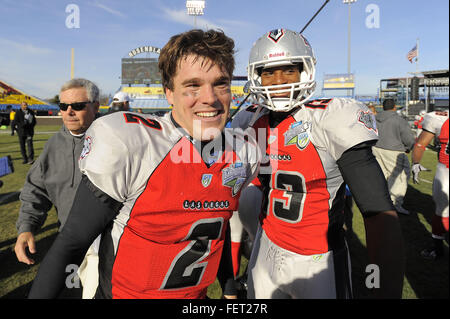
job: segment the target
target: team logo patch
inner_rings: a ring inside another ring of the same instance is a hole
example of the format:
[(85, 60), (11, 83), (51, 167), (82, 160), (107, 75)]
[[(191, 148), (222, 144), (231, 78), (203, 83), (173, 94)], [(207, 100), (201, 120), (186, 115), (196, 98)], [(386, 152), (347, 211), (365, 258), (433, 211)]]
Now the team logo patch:
[(357, 117), (358, 119), (358, 123), (359, 123), (365, 126), (367, 129), (372, 130), (376, 133), (378, 134), (378, 133), (376, 125), (376, 121), (374, 115), (369, 111), (366, 112), (362, 110), (360, 110)]
[(202, 186), (206, 188), (207, 187), (209, 186), (212, 180), (213, 175), (211, 174), (203, 174), (202, 177), (202, 181), (201, 179)]
[(234, 163), (227, 167), (222, 170), (222, 185), (231, 188), (233, 198), (237, 194), (245, 182), (247, 177), (245, 166), (241, 163)]
[(269, 32), (268, 37), (270, 39), (276, 43), (284, 36), (284, 30), (282, 29), (276, 29)]
[(90, 153), (92, 144), (92, 138), (89, 136), (87, 136), (84, 141), (84, 144), (83, 149), (80, 156), (80, 159), (83, 159)]
[(284, 145), (286, 146), (295, 144), (301, 150), (305, 149), (308, 145), (310, 141), (311, 129), (311, 122), (306, 122), (301, 121), (293, 123), (290, 127), (289, 130), (284, 133)]

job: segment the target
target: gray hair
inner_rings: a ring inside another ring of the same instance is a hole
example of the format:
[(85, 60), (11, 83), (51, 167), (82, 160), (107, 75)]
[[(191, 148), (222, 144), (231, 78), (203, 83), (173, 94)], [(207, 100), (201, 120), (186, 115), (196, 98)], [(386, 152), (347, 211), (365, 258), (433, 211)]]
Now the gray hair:
[(99, 96), (100, 94), (99, 89), (96, 84), (86, 79), (82, 78), (75, 78), (66, 82), (61, 88), (60, 92), (61, 92), (74, 88), (85, 88), (87, 93), (87, 96), (90, 102), (98, 102), (99, 100)]

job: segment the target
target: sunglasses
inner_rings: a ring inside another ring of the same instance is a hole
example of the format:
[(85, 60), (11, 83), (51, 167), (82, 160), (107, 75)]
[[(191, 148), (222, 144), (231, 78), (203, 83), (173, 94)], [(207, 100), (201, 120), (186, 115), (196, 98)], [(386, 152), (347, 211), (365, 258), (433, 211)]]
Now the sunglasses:
[(87, 105), (88, 104), (92, 102), (87, 101), (85, 102), (80, 102), (65, 104), (67, 103), (59, 103), (59, 107), (62, 111), (66, 111), (67, 110), (70, 105), (72, 109), (76, 111), (80, 111), (84, 109)]

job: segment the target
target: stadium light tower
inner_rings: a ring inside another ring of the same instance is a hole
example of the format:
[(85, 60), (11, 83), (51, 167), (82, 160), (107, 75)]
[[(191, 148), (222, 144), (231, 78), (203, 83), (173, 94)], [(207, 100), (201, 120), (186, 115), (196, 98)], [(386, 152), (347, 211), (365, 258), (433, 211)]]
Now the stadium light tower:
[(194, 16), (194, 28), (196, 28), (196, 16), (202, 15), (204, 14), (205, 2), (204, 0), (187, 0), (186, 2), (186, 6), (188, 15)]
[[(349, 76), (351, 72), (351, 4), (356, 2), (358, 0), (343, 0), (344, 5), (345, 4), (348, 4), (348, 62), (347, 60), (348, 65), (347, 69)], [(348, 90), (347, 94), (350, 95), (351, 93), (350, 94)]]

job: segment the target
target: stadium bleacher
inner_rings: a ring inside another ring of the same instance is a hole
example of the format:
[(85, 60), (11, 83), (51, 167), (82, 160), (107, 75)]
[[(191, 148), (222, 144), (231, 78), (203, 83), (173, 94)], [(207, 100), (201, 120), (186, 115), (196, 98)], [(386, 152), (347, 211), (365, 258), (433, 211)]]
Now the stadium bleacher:
[(27, 102), (28, 106), (32, 109), (36, 111), (38, 115), (47, 115), (52, 114), (56, 115), (59, 110), (58, 106), (50, 104), (32, 95), (27, 94), (2, 80), (0, 80), (0, 112), (5, 112), (8, 105), (12, 105), (12, 109), (19, 109), (22, 102)]

